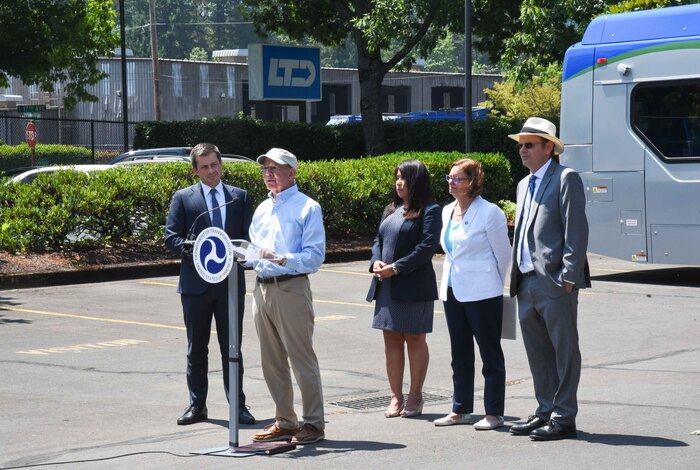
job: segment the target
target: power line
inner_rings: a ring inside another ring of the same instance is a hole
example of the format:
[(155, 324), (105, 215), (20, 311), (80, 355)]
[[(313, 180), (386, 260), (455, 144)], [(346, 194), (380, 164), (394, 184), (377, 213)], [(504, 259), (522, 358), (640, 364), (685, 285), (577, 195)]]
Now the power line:
[[(159, 22), (155, 23), (155, 27), (166, 26), (204, 26), (202, 25), (209, 26), (234, 25), (253, 25), (253, 22), (239, 21), (241, 22), (202, 22), (180, 23), (161, 23)], [(124, 29), (128, 30), (151, 28), (151, 23), (143, 25), (128, 27)]]

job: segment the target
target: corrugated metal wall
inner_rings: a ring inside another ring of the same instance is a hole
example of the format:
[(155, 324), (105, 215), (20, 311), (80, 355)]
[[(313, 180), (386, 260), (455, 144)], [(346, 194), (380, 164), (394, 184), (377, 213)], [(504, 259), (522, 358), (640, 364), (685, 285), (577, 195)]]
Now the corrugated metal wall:
[[(248, 80), (248, 65), (222, 62), (205, 62), (160, 60), (161, 116), (162, 120), (182, 120), (221, 116), (233, 116), (244, 110), (243, 86)], [(88, 90), (99, 99), (94, 103), (82, 102), (64, 116), (79, 119), (110, 120), (122, 120), (121, 82), (121, 66), (119, 58), (104, 58), (99, 60), (99, 67), (110, 76)], [(461, 88), (463, 93), (464, 76), (460, 74), (417, 72), (388, 73), (383, 83), (384, 87), (408, 87), (408, 111), (433, 110), (433, 88), (440, 87)], [(128, 119), (132, 122), (154, 119), (152, 63), (149, 59), (127, 58)], [(344, 85), (349, 87), (351, 114), (360, 114), (359, 103), (360, 90), (357, 71), (353, 69), (335, 69), (323, 68), (321, 72), (323, 84)], [(27, 86), (14, 78), (6, 89), (5, 94), (23, 95), (25, 103), (61, 106), (62, 89), (59, 83), (53, 93), (43, 92), (34, 86)], [(501, 75), (472, 75), (472, 106), (485, 99), (483, 90), (502, 80)], [(313, 103), (307, 105), (307, 119), (311, 120)], [(450, 103), (452, 107), (461, 107), (463, 103)]]

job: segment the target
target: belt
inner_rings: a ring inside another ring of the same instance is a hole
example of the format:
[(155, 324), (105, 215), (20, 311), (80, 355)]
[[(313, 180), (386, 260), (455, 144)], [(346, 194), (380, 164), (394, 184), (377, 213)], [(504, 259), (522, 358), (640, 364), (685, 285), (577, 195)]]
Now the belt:
[(256, 280), (258, 283), (265, 284), (276, 283), (285, 281), (300, 277), (307, 277), (307, 274), (287, 274), (266, 278), (257, 277)]
[(527, 277), (536, 275), (535, 269), (530, 271), (525, 273), (521, 273), (522, 278), (523, 277)]

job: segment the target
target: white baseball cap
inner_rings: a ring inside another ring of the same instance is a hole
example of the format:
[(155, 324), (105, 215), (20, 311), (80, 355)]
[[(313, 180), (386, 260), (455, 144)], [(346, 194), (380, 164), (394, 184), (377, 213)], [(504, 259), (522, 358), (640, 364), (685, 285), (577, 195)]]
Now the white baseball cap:
[(293, 168), (297, 168), (298, 162), (296, 156), (290, 152), (286, 150), (279, 148), (272, 148), (264, 154), (260, 155), (257, 159), (257, 163), (263, 165), (266, 159), (270, 158), (269, 159), (279, 164), (288, 165)]

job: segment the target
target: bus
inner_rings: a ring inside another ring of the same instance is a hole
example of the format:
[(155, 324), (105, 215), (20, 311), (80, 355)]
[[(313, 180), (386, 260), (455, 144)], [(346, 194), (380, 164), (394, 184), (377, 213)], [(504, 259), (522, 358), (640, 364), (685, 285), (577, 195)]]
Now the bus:
[(591, 22), (581, 41), (567, 49), (563, 66), (560, 133), (566, 149), (561, 156), (561, 163), (576, 170), (582, 177), (586, 193), (586, 212), (590, 226), (589, 251), (611, 257), (645, 263), (700, 265), (700, 4), (600, 16)]

